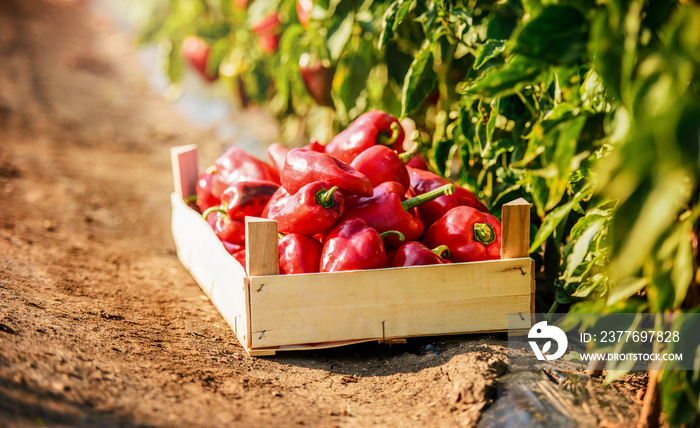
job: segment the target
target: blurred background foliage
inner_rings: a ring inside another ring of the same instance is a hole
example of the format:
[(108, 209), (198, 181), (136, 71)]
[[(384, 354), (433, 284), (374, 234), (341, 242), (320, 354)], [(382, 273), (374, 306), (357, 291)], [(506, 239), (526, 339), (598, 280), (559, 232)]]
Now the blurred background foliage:
[[(538, 271), (537, 311), (693, 313), (700, 309), (699, 272), (700, 86), (700, 5), (690, 0), (531, 0), (509, 1), (477, 0), (452, 1), (438, 0), (155, 0), (133, 3), (142, 13), (141, 43), (158, 43), (170, 81), (177, 86), (187, 67), (180, 47), (187, 36), (196, 35), (209, 45), (206, 70), (218, 74), (219, 84), (240, 107), (260, 106), (278, 117), (288, 145), (303, 144), (312, 136), (324, 143), (361, 113), (377, 108), (413, 122), (424, 140), (423, 151), (433, 169), (472, 190), (498, 215), (502, 204), (522, 196), (533, 204), (531, 249)], [(700, 367), (694, 372), (665, 371), (660, 377), (663, 409), (670, 424), (697, 423), (700, 392)]]

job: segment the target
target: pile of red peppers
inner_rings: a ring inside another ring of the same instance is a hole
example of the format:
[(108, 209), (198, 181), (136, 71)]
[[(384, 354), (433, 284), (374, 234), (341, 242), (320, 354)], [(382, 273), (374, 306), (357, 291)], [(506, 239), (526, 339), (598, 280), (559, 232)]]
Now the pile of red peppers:
[(279, 232), (279, 274), (328, 272), (491, 260), (500, 258), (501, 224), (473, 193), (428, 170), (426, 163), (411, 158), (415, 151), (404, 152), (405, 133), (398, 119), (383, 111), (371, 111), (360, 116), (325, 146), (313, 140), (305, 147), (290, 149), (280, 144), (270, 145), (267, 153), (270, 163), (258, 159), (233, 146), (199, 177), (196, 192), (196, 205), (229, 253), (245, 267), (245, 216), (262, 217), (276, 220)]

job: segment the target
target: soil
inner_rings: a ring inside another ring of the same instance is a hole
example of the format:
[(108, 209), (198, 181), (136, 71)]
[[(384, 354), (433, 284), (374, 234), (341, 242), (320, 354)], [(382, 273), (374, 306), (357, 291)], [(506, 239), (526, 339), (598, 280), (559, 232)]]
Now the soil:
[[(201, 145), (200, 160), (204, 166), (227, 146), (212, 131), (195, 128), (150, 88), (129, 33), (115, 28), (107, 17), (92, 12), (86, 2), (70, 0), (3, 0), (0, 4), (0, 322), (0, 426), (219, 426), (223, 425), (326, 426), (475, 426), (486, 407), (498, 399), (507, 363), (505, 334), (413, 339), (404, 345), (366, 344), (324, 351), (283, 353), (266, 359), (247, 356), (222, 318), (178, 260), (170, 232), (169, 195), (172, 190), (169, 148), (195, 142)], [(622, 422), (636, 418), (645, 382), (636, 378), (617, 387), (622, 400)], [(241, 112), (237, 121), (265, 127), (268, 119), (259, 112)]]

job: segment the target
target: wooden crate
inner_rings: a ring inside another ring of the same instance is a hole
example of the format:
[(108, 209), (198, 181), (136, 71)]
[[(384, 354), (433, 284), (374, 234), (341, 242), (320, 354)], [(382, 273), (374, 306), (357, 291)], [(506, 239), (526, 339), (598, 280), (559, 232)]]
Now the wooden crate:
[(226, 251), (206, 221), (183, 202), (183, 197), (194, 193), (198, 174), (196, 145), (172, 148), (175, 185), (176, 190), (172, 195), (172, 231), (179, 258), (233, 330), (242, 346), (252, 356), (274, 355), (277, 351), (326, 348), (368, 341), (398, 343), (409, 337), (486, 332), (508, 331), (508, 313), (521, 313), (522, 324), (516, 328), (531, 328), (530, 314), (534, 312), (534, 262), (529, 256), (529, 204), (521, 199), (505, 205), (502, 214), (502, 260), (331, 273), (278, 275), (277, 225), (274, 220), (246, 217), (246, 270)]

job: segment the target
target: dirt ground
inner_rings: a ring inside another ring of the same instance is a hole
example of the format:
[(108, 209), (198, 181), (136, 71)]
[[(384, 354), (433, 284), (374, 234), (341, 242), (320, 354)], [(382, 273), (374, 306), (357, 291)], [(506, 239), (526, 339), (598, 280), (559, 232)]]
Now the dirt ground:
[[(202, 147), (201, 162), (211, 161), (227, 144), (211, 133), (191, 126), (149, 87), (128, 34), (116, 30), (104, 16), (93, 15), (85, 2), (66, 0), (1, 0), (0, 5), (0, 323), (0, 427), (31, 426), (296, 426), (474, 426), (494, 398), (498, 404), (507, 364), (504, 335), (417, 339), (402, 345), (367, 344), (311, 353), (289, 353), (267, 358), (248, 358), (225, 322), (178, 261), (169, 228), (171, 181), (169, 147), (197, 142)], [(645, 382), (636, 378), (619, 388), (621, 414), (601, 416), (598, 423), (610, 420), (623, 425), (636, 417)], [(497, 425), (498, 417), (486, 418)]]

